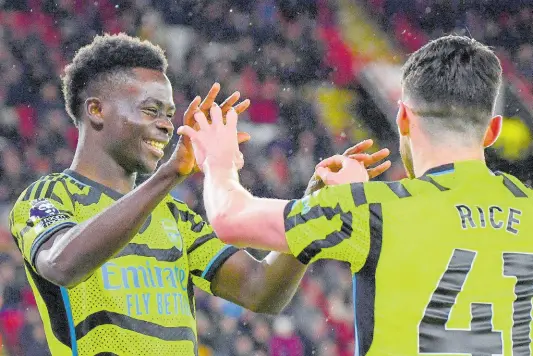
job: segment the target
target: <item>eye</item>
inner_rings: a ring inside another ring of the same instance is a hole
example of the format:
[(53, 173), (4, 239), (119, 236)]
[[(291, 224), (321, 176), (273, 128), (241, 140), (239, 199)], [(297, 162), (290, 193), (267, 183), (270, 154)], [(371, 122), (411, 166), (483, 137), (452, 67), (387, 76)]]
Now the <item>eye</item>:
[(158, 110), (154, 108), (144, 108), (142, 111), (147, 114), (151, 116), (155, 116), (154, 117), (158, 115)]
[(168, 113), (167, 116), (169, 119), (174, 118), (172, 117), (176, 114), (174, 113)]

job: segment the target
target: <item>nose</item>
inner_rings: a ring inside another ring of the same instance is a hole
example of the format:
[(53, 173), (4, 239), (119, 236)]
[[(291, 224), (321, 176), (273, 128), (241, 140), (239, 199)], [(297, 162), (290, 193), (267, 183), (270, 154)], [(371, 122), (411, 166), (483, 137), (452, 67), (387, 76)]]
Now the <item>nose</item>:
[(156, 124), (157, 128), (165, 133), (169, 138), (172, 137), (174, 130), (174, 126), (171, 121), (171, 120), (167, 118), (168, 119), (163, 119), (157, 120)]

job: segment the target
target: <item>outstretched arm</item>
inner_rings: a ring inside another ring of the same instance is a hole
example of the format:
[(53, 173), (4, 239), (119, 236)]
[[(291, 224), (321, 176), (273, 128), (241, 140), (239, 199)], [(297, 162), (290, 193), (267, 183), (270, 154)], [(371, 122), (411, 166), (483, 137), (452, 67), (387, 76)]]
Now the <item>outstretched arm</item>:
[[(285, 230), (284, 211), (290, 202), (286, 200), (259, 198), (253, 196), (241, 186), (238, 180), (237, 170), (242, 166), (242, 155), (238, 150), (236, 131), (237, 113), (233, 110), (229, 110), (225, 124), (219, 107), (213, 106), (211, 110), (212, 125), (208, 123), (204, 115), (198, 111), (194, 116), (199, 126), (199, 132), (189, 127), (181, 127), (177, 132), (190, 137), (197, 160), (205, 175), (204, 182), (204, 201), (209, 220), (221, 240), (239, 247), (247, 246), (261, 249), (285, 252), (290, 252), (285, 236)], [(317, 173), (326, 183), (331, 182), (336, 184), (368, 180), (369, 175), (363, 162), (343, 156), (334, 156), (334, 158), (322, 162)], [(390, 163), (383, 164), (388, 168)]]

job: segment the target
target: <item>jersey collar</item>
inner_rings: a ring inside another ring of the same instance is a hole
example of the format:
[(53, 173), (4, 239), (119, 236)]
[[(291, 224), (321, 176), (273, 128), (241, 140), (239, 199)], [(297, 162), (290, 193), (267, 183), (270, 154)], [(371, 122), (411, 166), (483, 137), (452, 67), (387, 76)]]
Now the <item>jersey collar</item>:
[(113, 199), (117, 200), (124, 196), (119, 192), (99, 183), (92, 180), (70, 169), (65, 169), (63, 173), (81, 184), (95, 188), (101, 191)]
[(460, 174), (462, 173), (471, 174), (488, 173), (493, 174), (491, 170), (487, 166), (485, 162), (478, 160), (471, 160), (467, 161), (462, 161), (451, 163), (446, 164), (432, 168), (426, 171), (422, 176), (431, 175), (440, 175), (452, 173), (456, 173)]

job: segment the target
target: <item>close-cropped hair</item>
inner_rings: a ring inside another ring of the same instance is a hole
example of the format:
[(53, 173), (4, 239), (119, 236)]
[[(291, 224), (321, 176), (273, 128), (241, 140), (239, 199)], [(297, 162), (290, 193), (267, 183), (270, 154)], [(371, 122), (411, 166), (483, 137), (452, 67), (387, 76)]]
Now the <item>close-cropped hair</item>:
[(448, 35), (430, 42), (411, 55), (403, 67), (402, 83), (403, 97), (411, 103), (413, 112), (424, 118), (430, 128), (443, 127), (453, 131), (463, 131), (467, 130), (479, 133), (484, 132), (493, 112), (501, 81), (502, 71), (500, 61), (490, 48), (471, 38), (462, 36)]
[(90, 87), (108, 84), (110, 78), (129, 71), (134, 68), (143, 68), (156, 70), (165, 73), (168, 65), (164, 52), (160, 47), (147, 41), (142, 41), (138, 38), (121, 33), (116, 35), (107, 34), (95, 37), (91, 43), (79, 49), (70, 64), (66, 66), (65, 71), (62, 77), (64, 98), (67, 112), (77, 126), (80, 120), (80, 110), (84, 100), (82, 97), (84, 92)]

